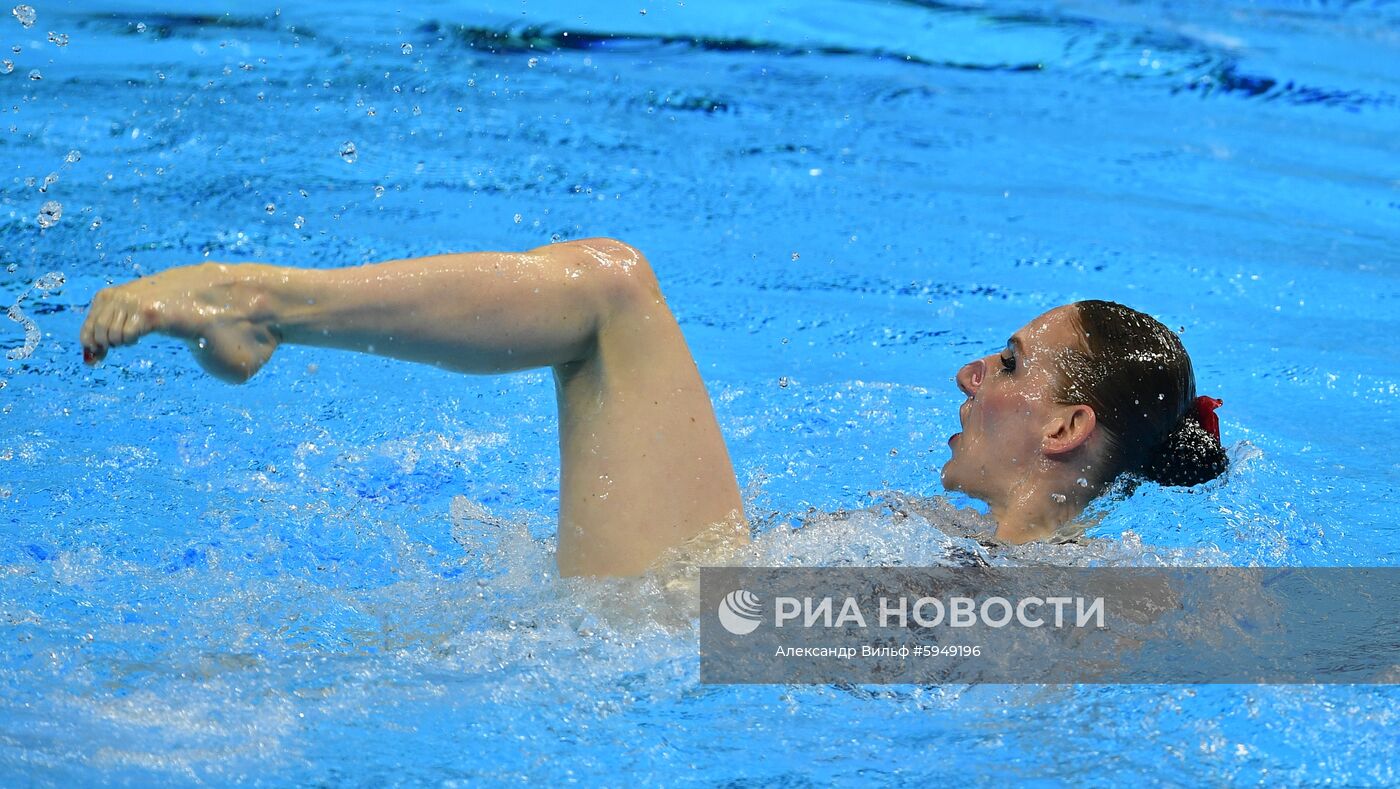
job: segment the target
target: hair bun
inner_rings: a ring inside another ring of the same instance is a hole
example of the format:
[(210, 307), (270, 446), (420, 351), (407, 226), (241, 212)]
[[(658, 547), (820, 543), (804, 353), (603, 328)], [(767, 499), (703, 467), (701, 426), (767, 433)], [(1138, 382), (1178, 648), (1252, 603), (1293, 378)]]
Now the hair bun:
[(1145, 479), (1167, 486), (1194, 486), (1217, 478), (1228, 469), (1228, 457), (1219, 440), (1205, 429), (1191, 412), (1183, 416), (1146, 463), (1140, 473)]

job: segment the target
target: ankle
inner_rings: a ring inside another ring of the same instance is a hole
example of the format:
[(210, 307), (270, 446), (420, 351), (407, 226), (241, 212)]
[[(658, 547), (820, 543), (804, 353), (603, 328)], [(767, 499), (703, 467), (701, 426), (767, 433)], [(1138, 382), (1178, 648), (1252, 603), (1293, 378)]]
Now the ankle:
[(280, 343), (286, 335), (303, 334), (318, 323), (323, 309), (320, 301), (324, 288), (318, 287), (318, 278), (323, 272), (316, 270), (274, 266), (265, 264), (245, 264), (251, 266), (243, 275), (243, 282), (250, 297), (251, 318), (267, 326)]
[(260, 263), (207, 263), (203, 265), (210, 290), (207, 297), (216, 306), (230, 310), (230, 317), (266, 326), (279, 336), (278, 326), (290, 315), (294, 313), (298, 303), (306, 304), (296, 293), (297, 270)]

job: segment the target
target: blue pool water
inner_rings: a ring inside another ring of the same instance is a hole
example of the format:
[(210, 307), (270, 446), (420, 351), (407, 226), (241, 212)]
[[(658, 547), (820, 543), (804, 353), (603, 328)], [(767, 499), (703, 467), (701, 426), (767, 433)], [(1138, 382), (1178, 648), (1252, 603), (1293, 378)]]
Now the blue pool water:
[(934, 497), (959, 399), (950, 376), (1045, 308), (1084, 297), (1121, 300), (1181, 329), (1204, 392), (1217, 396), (1234, 467), (1225, 480), (1192, 491), (1148, 488), (1108, 508), (1090, 547), (1029, 546), (993, 557), (999, 564), (1392, 566), (1398, 562), (1400, 284), (1394, 259), (1400, 214), (1400, 5), (1383, 2), (724, 2), (244, 3), (232, 14), (209, 2), (34, 3), (37, 22), (1, 17), (0, 158), (0, 297), (12, 320), (0, 322), (0, 523), (0, 783), (11, 784), (258, 782), (273, 784), (546, 782), (718, 784), (967, 781), (1396, 784), (1400, 695), (1391, 687), (1050, 686), (736, 687), (699, 684), (696, 631), (651, 582), (558, 581), (551, 558), (557, 475), (552, 390), (544, 374), (481, 379), (353, 355), (285, 347), (247, 387), (229, 387), (203, 376), (180, 343), (156, 338), (85, 369), (75, 337), (88, 300), (103, 285), (202, 259), (326, 267), (446, 251), (529, 248), (556, 238), (617, 235), (649, 254), (707, 380), (760, 536), (749, 561), (773, 564), (934, 564), (952, 539), (927, 522), (868, 511), (875, 490)]

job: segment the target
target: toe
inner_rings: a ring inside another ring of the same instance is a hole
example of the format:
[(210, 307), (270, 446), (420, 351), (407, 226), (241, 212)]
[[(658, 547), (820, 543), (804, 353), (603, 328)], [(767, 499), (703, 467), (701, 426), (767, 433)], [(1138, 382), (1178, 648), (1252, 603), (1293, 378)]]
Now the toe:
[(80, 330), (80, 343), (85, 352), (85, 358), (94, 346), (91, 327), (91, 315), (85, 320)]
[(99, 312), (97, 325), (94, 330), (95, 338), (100, 346), (109, 348), (115, 344), (113, 337), (113, 323), (117, 320), (119, 312), (115, 305), (108, 304)]
[(113, 310), (107, 319), (107, 345), (110, 347), (117, 347), (123, 345), (123, 329), (128, 313), (124, 310), (119, 308)]
[(95, 298), (90, 306), (80, 331), (80, 341), (85, 349), (93, 349), (97, 347), (96, 329), (98, 325), (98, 314), (103, 301), (98, 293), (99, 298)]
[(137, 310), (127, 315), (118, 330), (117, 344), (124, 345), (134, 343), (142, 336), (143, 314)]
[(95, 303), (85, 322), (83, 330), (83, 345), (95, 351), (102, 349), (107, 343), (106, 331), (108, 320), (109, 307), (105, 302)]

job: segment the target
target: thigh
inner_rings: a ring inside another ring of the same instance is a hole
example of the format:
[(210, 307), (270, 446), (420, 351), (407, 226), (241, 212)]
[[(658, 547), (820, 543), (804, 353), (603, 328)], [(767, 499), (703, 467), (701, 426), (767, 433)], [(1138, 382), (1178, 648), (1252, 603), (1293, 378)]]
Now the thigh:
[(627, 245), (610, 246), (578, 242), (596, 254), (617, 257), (630, 264), (630, 286), (616, 296), (611, 309), (600, 321), (593, 350), (583, 360), (555, 368), (560, 413), (561, 469), (561, 502), (558, 562), (563, 575), (642, 573), (667, 549), (678, 547), (709, 529), (729, 530), (737, 540), (746, 539), (747, 529), (735, 475), (707, 391), (680, 330), (644, 258)]

